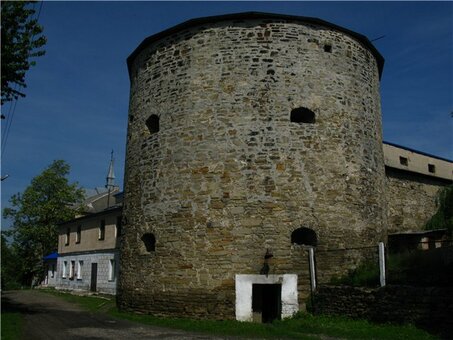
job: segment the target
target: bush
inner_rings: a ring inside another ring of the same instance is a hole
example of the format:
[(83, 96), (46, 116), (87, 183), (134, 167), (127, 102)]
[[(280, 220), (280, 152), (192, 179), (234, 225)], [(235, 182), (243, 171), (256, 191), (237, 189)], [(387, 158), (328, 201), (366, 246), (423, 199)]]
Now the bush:
[[(427, 250), (416, 250), (408, 252), (388, 255), (386, 263), (387, 267), (387, 283), (392, 284), (419, 286), (437, 286), (441, 287), (448, 286), (453, 286), (453, 247), (444, 247), (442, 248)], [(373, 262), (365, 262), (344, 276), (331, 279), (330, 284), (339, 285), (346, 285), (360, 287), (376, 287), (380, 284), (379, 279), (380, 273), (377, 261)]]
[(345, 276), (339, 277), (335, 277), (331, 279), (330, 283), (336, 285), (345, 285), (359, 287), (375, 287), (379, 286), (380, 282), (379, 276), (380, 278), (379, 268), (378, 264), (373, 262), (364, 262), (355, 269), (348, 272)]
[(451, 234), (453, 231), (453, 185), (449, 185), (440, 190), (437, 200), (438, 210), (425, 225), (425, 229), (429, 230), (444, 229), (449, 230)]

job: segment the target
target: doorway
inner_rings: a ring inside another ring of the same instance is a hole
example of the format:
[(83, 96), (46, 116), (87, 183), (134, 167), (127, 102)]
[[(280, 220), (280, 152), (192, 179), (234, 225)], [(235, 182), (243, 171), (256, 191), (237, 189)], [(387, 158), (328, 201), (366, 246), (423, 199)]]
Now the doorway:
[(252, 284), (252, 303), (253, 321), (257, 322), (268, 323), (272, 322), (272, 321), (281, 319), (281, 298), (282, 284)]
[(97, 263), (92, 263), (91, 266), (91, 280), (90, 291), (95, 292), (96, 292), (97, 288)]

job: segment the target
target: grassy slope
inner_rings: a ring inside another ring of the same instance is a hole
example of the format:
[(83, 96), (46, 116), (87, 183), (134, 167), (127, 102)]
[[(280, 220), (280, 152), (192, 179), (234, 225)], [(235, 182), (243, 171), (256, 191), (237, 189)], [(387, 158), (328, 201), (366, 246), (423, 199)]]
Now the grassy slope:
[(16, 312), (1, 312), (1, 340), (15, 340), (20, 339), (23, 326), (23, 318), (21, 314)]
[(78, 296), (54, 291), (43, 291), (58, 296), (70, 302), (77, 303), (86, 309), (93, 312), (98, 311), (108, 312), (111, 316), (150, 325), (181, 329), (193, 332), (201, 332), (216, 335), (243, 336), (249, 337), (270, 338), (317, 339), (327, 336), (336, 337), (346, 339), (436, 339), (427, 333), (412, 326), (380, 325), (373, 324), (363, 320), (353, 320), (341, 317), (321, 316), (315, 316), (305, 313), (300, 313), (293, 318), (266, 324), (251, 323), (234, 321), (220, 321), (161, 318), (148, 315), (143, 315), (121, 312), (115, 307), (113, 299), (109, 300), (97, 297)]

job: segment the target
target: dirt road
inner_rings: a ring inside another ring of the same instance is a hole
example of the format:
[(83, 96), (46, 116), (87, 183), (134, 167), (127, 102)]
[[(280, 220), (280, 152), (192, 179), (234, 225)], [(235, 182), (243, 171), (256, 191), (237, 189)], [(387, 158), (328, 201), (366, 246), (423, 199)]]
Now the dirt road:
[(25, 316), (25, 329), (23, 339), (43, 340), (58, 339), (68, 340), (93, 339), (125, 340), (130, 339), (138, 340), (143, 339), (230, 339), (186, 332), (184, 331), (143, 325), (123, 320), (118, 320), (102, 314), (88, 312), (73, 304), (51, 295), (29, 290), (24, 291), (10, 291), (2, 292), (2, 310), (19, 312)]

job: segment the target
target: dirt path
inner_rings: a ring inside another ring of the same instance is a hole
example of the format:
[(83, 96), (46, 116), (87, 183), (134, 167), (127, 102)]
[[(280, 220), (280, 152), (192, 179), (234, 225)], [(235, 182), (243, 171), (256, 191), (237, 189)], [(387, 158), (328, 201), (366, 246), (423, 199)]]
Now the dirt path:
[(25, 316), (25, 324), (24, 339), (43, 340), (53, 339), (57, 340), (104, 339), (114, 340), (119, 339), (132, 339), (136, 340), (144, 339), (233, 339), (225, 337), (216, 337), (186, 332), (185, 331), (142, 325), (124, 320), (118, 320), (102, 314), (88, 312), (73, 304), (51, 295), (41, 293), (31, 290), (24, 291), (10, 291), (2, 292), (2, 310), (19, 312)]

